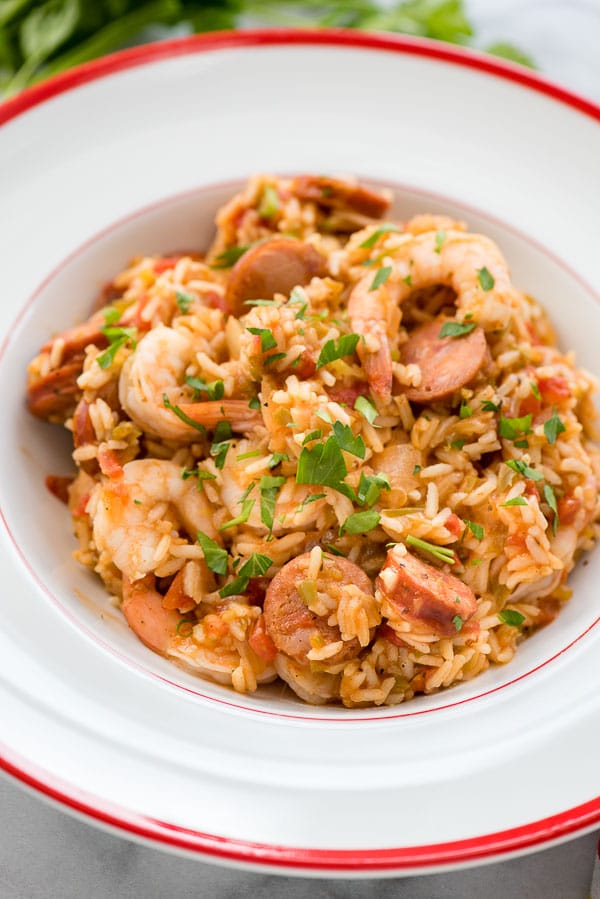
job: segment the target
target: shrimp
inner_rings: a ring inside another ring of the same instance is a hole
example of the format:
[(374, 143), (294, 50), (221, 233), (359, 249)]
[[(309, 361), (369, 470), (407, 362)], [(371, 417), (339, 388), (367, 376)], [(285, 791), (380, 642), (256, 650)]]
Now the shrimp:
[(302, 666), (318, 661), (327, 667), (356, 657), (364, 646), (368, 645), (380, 618), (373, 596), (373, 589), (370, 579), (358, 566), (348, 560), (323, 553), (318, 546), (287, 563), (275, 576), (268, 586), (264, 602), (264, 613), (266, 630), (278, 651)]
[(169, 461), (153, 459), (129, 461), (122, 467), (122, 476), (104, 480), (94, 488), (88, 507), (93, 520), (94, 541), (100, 553), (106, 552), (117, 568), (131, 581), (137, 581), (155, 570), (164, 563), (169, 554), (174, 533), (181, 526), (194, 540), (199, 529), (213, 539), (219, 539), (212, 520), (213, 512), (203, 492), (199, 491), (192, 479), (182, 480), (180, 467)]
[[(246, 400), (228, 399), (195, 403), (186, 398), (186, 390), (182, 385), (187, 367), (193, 356), (194, 349), (191, 337), (182, 331), (159, 324), (140, 341), (136, 350), (124, 363), (119, 380), (119, 396), (121, 404), (131, 419), (146, 433), (159, 438), (191, 442), (198, 439), (198, 431), (204, 427), (213, 428), (221, 421), (227, 421), (234, 430), (250, 431), (261, 422), (260, 412), (250, 409)], [(178, 417), (171, 407), (177, 407), (182, 416), (198, 424), (197, 428)]]
[[(441, 284), (452, 288), (456, 294), (457, 308), (463, 316), (470, 315), (476, 322), (485, 304), (492, 307), (485, 314), (487, 324), (491, 329), (505, 327), (517, 301), (517, 293), (512, 286), (507, 265), (496, 245), (484, 236), (450, 230), (406, 235), (394, 238), (396, 245), (390, 248), (389, 255), (393, 272), (386, 282), (373, 289), (373, 273), (363, 276), (350, 293), (348, 308), (352, 329), (365, 338), (357, 348), (371, 388), (377, 397), (387, 403), (392, 392), (392, 362), (389, 337), (398, 327), (400, 319), (398, 308), (412, 291)], [(460, 377), (460, 359), (454, 365), (458, 387), (469, 382)], [(479, 278), (484, 269), (490, 277), (484, 288)]]
[(423, 623), (442, 635), (454, 636), (468, 624), (468, 631), (478, 630), (476, 623), (469, 623), (477, 608), (477, 601), (471, 589), (461, 580), (422, 561), (407, 551), (403, 545), (397, 543), (389, 552), (385, 563), (376, 581), (376, 595), (381, 605), (382, 612), (392, 624), (399, 617)]
[(275, 660), (275, 667), (277, 674), (293, 691), (301, 700), (314, 705), (321, 705), (339, 698), (340, 690), (341, 675), (320, 671), (314, 671), (308, 666), (300, 664), (294, 660), (282, 654), (278, 654)]
[(157, 591), (154, 577), (150, 575), (133, 582), (123, 576), (123, 598), (121, 608), (129, 627), (144, 644), (154, 652), (180, 662), (194, 673), (208, 677), (220, 683), (232, 685), (240, 692), (256, 689), (257, 684), (272, 681), (277, 676), (273, 665), (254, 652), (244, 635), (260, 615), (260, 608), (232, 603), (217, 614), (210, 613), (198, 623), (194, 612), (188, 611), (184, 616), (178, 611), (165, 607), (169, 592), (165, 598)]

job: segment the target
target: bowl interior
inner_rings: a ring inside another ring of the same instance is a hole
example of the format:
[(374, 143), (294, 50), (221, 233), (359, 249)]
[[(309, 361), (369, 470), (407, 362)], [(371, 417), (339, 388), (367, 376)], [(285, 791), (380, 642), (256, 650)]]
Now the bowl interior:
[[(63, 429), (35, 420), (26, 410), (23, 400), (26, 365), (50, 335), (86, 318), (99, 288), (123, 268), (133, 255), (205, 249), (211, 240), (215, 210), (244, 182), (240, 181), (199, 188), (164, 200), (135, 213), (108, 228), (64, 260), (32, 296), (11, 329), (0, 358), (2, 383), (20, 385), (5, 399), (7, 420), (15, 423), (4, 436), (4, 474), (0, 486), (0, 503), (10, 534), (33, 575), (43, 587), (46, 601), (55, 603), (81, 633), (99, 643), (109, 652), (108, 663), (126, 663), (145, 675), (158, 678), (201, 697), (247, 709), (299, 717), (352, 718), (392, 717), (432, 711), (500, 689), (510, 690), (511, 684), (547, 663), (560, 664), (558, 656), (591, 626), (596, 618), (594, 582), (600, 577), (600, 554), (594, 553), (580, 561), (569, 580), (575, 595), (554, 622), (523, 643), (509, 667), (495, 666), (474, 680), (396, 708), (355, 710), (330, 707), (316, 709), (305, 705), (280, 684), (260, 688), (256, 694), (242, 696), (225, 687), (191, 675), (149, 651), (130, 632), (120, 612), (111, 603), (100, 580), (72, 559), (74, 544), (69, 513), (44, 487), (45, 475), (71, 473), (70, 436)], [(481, 231), (496, 240), (508, 260), (517, 286), (535, 297), (547, 308), (555, 325), (561, 347), (575, 349), (578, 364), (598, 372), (596, 340), (600, 329), (600, 305), (591, 290), (556, 257), (513, 229), (449, 197), (433, 195), (401, 185), (392, 185), (396, 201), (391, 215), (403, 219), (419, 212), (445, 213), (466, 221), (471, 230)]]

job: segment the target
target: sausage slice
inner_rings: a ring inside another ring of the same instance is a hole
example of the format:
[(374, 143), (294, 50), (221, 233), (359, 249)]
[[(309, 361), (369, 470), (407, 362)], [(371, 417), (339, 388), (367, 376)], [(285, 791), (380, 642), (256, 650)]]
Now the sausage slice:
[(289, 294), (294, 287), (308, 284), (313, 277), (323, 277), (326, 273), (325, 261), (312, 245), (296, 239), (285, 237), (275, 237), (251, 248), (236, 262), (232, 269), (226, 286), (225, 299), (231, 315), (240, 316), (249, 310), (243, 305), (247, 299), (272, 299), (276, 293)]
[(448, 636), (454, 636), (477, 610), (476, 598), (470, 588), (455, 576), (435, 568), (408, 552), (403, 553), (403, 547), (397, 546), (389, 550), (385, 565), (376, 581), (376, 594), (381, 600), (385, 600), (405, 616), (430, 624), (434, 630)]
[(400, 349), (400, 359), (403, 364), (417, 364), (421, 370), (421, 384), (417, 387), (403, 388), (403, 392), (410, 401), (424, 404), (444, 399), (473, 380), (488, 359), (488, 348), (484, 332), (479, 326), (464, 337), (439, 337), (440, 330), (447, 319), (440, 317), (413, 330), (407, 342)]
[(381, 218), (389, 208), (390, 202), (386, 195), (360, 184), (329, 177), (321, 176), (304, 175), (296, 178), (292, 184), (292, 192), (301, 199), (311, 201), (328, 208), (344, 208), (372, 218)]

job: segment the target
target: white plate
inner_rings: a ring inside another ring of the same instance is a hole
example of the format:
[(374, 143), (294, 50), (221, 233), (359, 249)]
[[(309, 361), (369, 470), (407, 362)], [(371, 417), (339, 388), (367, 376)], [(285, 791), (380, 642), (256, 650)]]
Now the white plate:
[(447, 46), (406, 39), (337, 33), (253, 32), (171, 42), (125, 52), (59, 77), (0, 107), (0, 169), (2, 276), (0, 378), (3, 388), (3, 450), (0, 476), (2, 619), (0, 638), (0, 692), (4, 770), (75, 811), (161, 846), (274, 870), (355, 875), (424, 871), (506, 856), (590, 829), (600, 821), (600, 635), (597, 592), (600, 552), (592, 553), (571, 579), (575, 595), (556, 622), (522, 645), (514, 661), (459, 687), (389, 710), (312, 709), (271, 689), (247, 698), (184, 673), (140, 646), (107, 602), (101, 585), (72, 562), (69, 515), (42, 486), (45, 473), (67, 470), (67, 436), (27, 416), (23, 402), (25, 364), (50, 333), (84, 316), (99, 285), (135, 254), (207, 243), (211, 213), (238, 181), (254, 171), (354, 172), (378, 182), (395, 183), (399, 213), (446, 210), (496, 238), (509, 259), (516, 282), (550, 309), (564, 346), (576, 348), (579, 362), (596, 371), (600, 323), (597, 215), (600, 110), (521, 69)]

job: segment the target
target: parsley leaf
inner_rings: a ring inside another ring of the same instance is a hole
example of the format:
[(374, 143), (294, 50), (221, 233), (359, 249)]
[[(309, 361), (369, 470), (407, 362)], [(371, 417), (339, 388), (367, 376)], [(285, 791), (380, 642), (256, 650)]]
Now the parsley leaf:
[(231, 268), (245, 252), (249, 249), (249, 245), (242, 246), (240, 245), (227, 248), (217, 256), (213, 264), (209, 265), (211, 269), (224, 269)]
[(385, 284), (392, 272), (392, 266), (384, 266), (378, 270), (369, 289), (369, 293), (377, 289)]
[(456, 614), (452, 619), (452, 622), (454, 625), (457, 632), (459, 632), (462, 628), (464, 623), (463, 619), (460, 615)]
[(278, 346), (277, 342), (270, 329), (266, 329), (254, 327), (250, 327), (246, 330), (253, 335), (260, 336), (261, 342), (261, 349), (263, 353)]
[(180, 407), (171, 403), (166, 393), (163, 393), (163, 405), (172, 412), (185, 423), (199, 431), (200, 433), (205, 434), (206, 430), (204, 426), (186, 415)]
[(496, 413), (500, 411), (502, 404), (502, 402), (496, 404), (489, 400), (482, 402), (481, 407), (482, 411), (490, 411)]
[(386, 223), (378, 228), (363, 242), (358, 247), (362, 249), (369, 249), (375, 246), (380, 237), (385, 234), (391, 232), (399, 232), (401, 229), (392, 223)]
[(341, 451), (334, 436), (332, 436), (324, 443), (318, 443), (313, 448), (303, 447), (297, 464), (296, 480), (297, 484), (313, 484), (330, 487), (353, 499), (353, 491), (343, 480), (347, 474), (347, 468)]
[(199, 468), (193, 469), (187, 469), (184, 467), (181, 474), (182, 479), (186, 480), (193, 476), (197, 477), (197, 489), (201, 491), (203, 481), (216, 479), (216, 475), (211, 472)]
[(207, 383), (195, 377), (189, 376), (185, 379), (186, 384), (194, 390), (194, 400), (196, 400), (201, 392), (206, 392), (209, 400), (219, 400), (223, 398), (224, 394), (224, 382), (221, 380), (217, 380)]
[(214, 433), (213, 442), (210, 449), (210, 454), (215, 460), (215, 466), (221, 470), (224, 466), (226, 457), (230, 446), (229, 442), (232, 436), (232, 432), (230, 424), (226, 420), (218, 423)]
[(556, 413), (556, 408), (554, 408), (552, 416), (544, 424), (544, 432), (549, 444), (554, 444), (559, 434), (563, 433), (566, 429), (563, 423)]
[(446, 239), (446, 231), (441, 230), (436, 232), (435, 239), (435, 244), (434, 251), (438, 254), (440, 254), (443, 245)]
[(524, 506), (528, 505), (527, 501), (523, 496), (517, 496), (499, 505), (503, 507), (520, 506)]
[(465, 524), (477, 540), (482, 540), (484, 536), (484, 530), (483, 526), (473, 521), (465, 520)]
[(367, 398), (361, 395), (356, 398), (354, 405), (354, 410), (358, 411), (368, 422), (369, 424), (373, 424), (378, 415), (377, 409), (375, 407)]
[(438, 336), (441, 339), (446, 337), (457, 338), (464, 337), (477, 327), (477, 322), (469, 322), (445, 321), (442, 326)]
[(357, 492), (357, 500), (360, 505), (372, 506), (377, 502), (381, 494), (382, 489), (391, 490), (391, 486), (387, 475), (382, 473), (373, 475), (366, 475), (362, 471)]
[(274, 562), (268, 556), (258, 553), (254, 553), (249, 558), (238, 570), (237, 576), (234, 580), (219, 591), (220, 596), (224, 598), (235, 595), (242, 594), (248, 586), (250, 578), (264, 576)]
[(269, 530), (269, 536), (271, 536), (273, 527), (275, 506), (278, 492), (285, 483), (286, 478), (282, 477), (262, 476), (259, 483), (260, 498), (261, 521)]
[(480, 285), (485, 292), (489, 291), (493, 288), (495, 284), (495, 280), (487, 268), (488, 267), (483, 267), (477, 270), (477, 277)]
[(322, 429), (317, 429), (312, 431), (306, 435), (302, 442), (302, 446), (304, 446), (308, 443), (312, 442), (321, 438), (322, 436)]
[(360, 338), (358, 334), (341, 335), (336, 346), (334, 339), (327, 340), (321, 349), (316, 366), (318, 370), (325, 365), (335, 360), (354, 354), (355, 350)]
[(512, 459), (505, 462), (506, 465), (519, 474), (534, 481), (538, 481), (543, 480), (543, 475), (531, 467), (521, 460)]
[(537, 400), (541, 400), (541, 396), (539, 388), (536, 382), (530, 380), (530, 384), (532, 392), (534, 396)]
[(340, 448), (341, 449), (352, 454), (361, 459), (364, 459), (366, 454), (366, 447), (362, 438), (360, 435), (355, 436), (349, 426), (337, 421), (333, 423), (333, 434)]
[(217, 543), (201, 531), (197, 531), (196, 538), (202, 549), (207, 566), (210, 570), (218, 574), (224, 575), (227, 571), (228, 554), (226, 550), (221, 548)]
[[(102, 334), (109, 340), (109, 347), (96, 357), (96, 361), (101, 369), (105, 370), (112, 364), (119, 349), (130, 342), (134, 351), (137, 345), (136, 341), (137, 329), (132, 327), (119, 327), (108, 324), (101, 329)], [(105, 315), (105, 321), (113, 320), (113, 315), (109, 315), (110, 309)]]
[(260, 203), (258, 207), (258, 213), (260, 217), (269, 220), (273, 219), (278, 214), (280, 207), (279, 197), (276, 189), (271, 185), (265, 185), (262, 192)]
[(551, 485), (545, 483), (544, 488), (544, 497), (548, 505), (554, 514), (552, 526), (553, 535), (556, 536), (559, 524), (559, 517), (555, 493)]
[(189, 311), (190, 306), (196, 301), (196, 297), (189, 293), (180, 291), (176, 291), (176, 303), (180, 311), (185, 316)]
[(282, 462), (289, 462), (289, 456), (284, 453), (274, 452), (268, 464), (268, 468), (271, 469), (277, 466)]
[(472, 408), (462, 400), (459, 410), (459, 419), (465, 419), (472, 416)]
[(246, 523), (251, 513), (252, 509), (255, 504), (255, 500), (247, 500), (242, 503), (242, 509), (240, 514), (234, 518), (223, 524), (219, 528), (220, 531), (226, 530), (233, 527)]
[(532, 414), (530, 413), (524, 416), (513, 418), (500, 417), (498, 424), (498, 433), (501, 437), (512, 440), (524, 435), (531, 433)]
[(369, 532), (378, 525), (381, 517), (379, 513), (374, 510), (368, 510), (355, 513), (349, 516), (341, 526), (339, 532), (341, 537), (344, 533), (353, 534), (361, 534)]
[(525, 616), (515, 610), (505, 609), (498, 613), (498, 618), (504, 623), (510, 626), (516, 627), (520, 627), (525, 620)]

